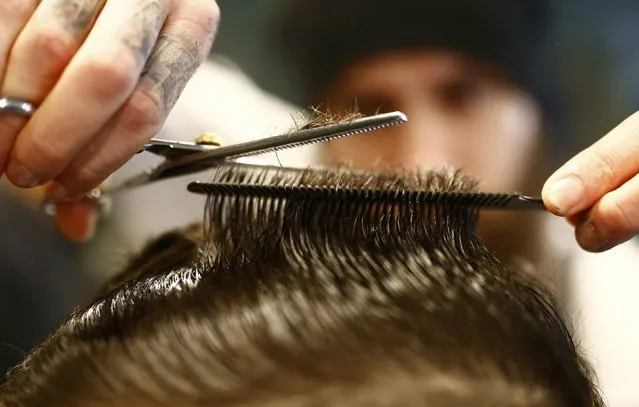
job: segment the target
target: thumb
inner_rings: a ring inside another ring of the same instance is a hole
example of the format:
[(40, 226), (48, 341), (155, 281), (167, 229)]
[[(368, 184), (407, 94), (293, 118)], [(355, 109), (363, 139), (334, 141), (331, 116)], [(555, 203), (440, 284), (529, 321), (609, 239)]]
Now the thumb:
[(627, 181), (635, 176), (639, 171), (639, 112), (625, 120), (606, 135), (592, 145), (575, 156), (553, 174), (544, 185), (542, 195), (547, 206), (553, 213), (562, 216), (571, 216), (586, 210), (590, 208), (606, 194), (618, 188)]

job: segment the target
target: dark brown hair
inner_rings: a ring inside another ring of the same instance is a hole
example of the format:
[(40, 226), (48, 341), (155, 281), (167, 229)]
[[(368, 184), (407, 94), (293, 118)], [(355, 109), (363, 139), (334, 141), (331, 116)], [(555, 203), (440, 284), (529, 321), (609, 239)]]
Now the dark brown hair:
[[(204, 231), (195, 225), (186, 232), (169, 233), (149, 245), (124, 273), (111, 282), (91, 305), (74, 313), (55, 334), (13, 371), (0, 396), (0, 406), (15, 407), (94, 405), (189, 406), (259, 405), (264, 406), (602, 406), (588, 371), (551, 296), (527, 277), (510, 271), (491, 255), (474, 233), (477, 210), (448, 200), (426, 202), (404, 196), (405, 190), (466, 191), (474, 187), (473, 181), (458, 174), (438, 173), (408, 174), (355, 174), (343, 169), (325, 170), (249, 169), (239, 165), (222, 168), (215, 179), (229, 187), (209, 199)], [(294, 195), (251, 196), (241, 185), (303, 185), (328, 191), (322, 198)], [(361, 188), (386, 195), (383, 200), (356, 191)]]

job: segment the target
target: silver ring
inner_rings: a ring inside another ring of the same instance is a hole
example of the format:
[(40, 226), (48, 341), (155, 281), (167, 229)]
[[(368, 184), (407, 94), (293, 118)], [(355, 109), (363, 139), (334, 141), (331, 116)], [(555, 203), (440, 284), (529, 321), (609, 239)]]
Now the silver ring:
[(25, 116), (31, 116), (36, 108), (32, 103), (25, 100), (8, 98), (6, 97), (0, 97), (0, 113), (6, 112), (20, 115)]

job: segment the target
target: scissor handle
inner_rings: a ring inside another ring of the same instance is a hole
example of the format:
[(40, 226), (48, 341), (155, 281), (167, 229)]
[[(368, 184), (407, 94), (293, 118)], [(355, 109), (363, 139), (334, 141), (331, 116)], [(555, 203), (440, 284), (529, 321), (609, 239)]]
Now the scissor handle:
[(238, 159), (281, 150), (293, 148), (315, 143), (326, 142), (343, 137), (359, 134), (407, 122), (406, 116), (401, 112), (392, 112), (354, 119), (344, 122), (290, 132), (283, 134), (225, 146), (216, 146), (210, 149), (203, 149), (199, 151), (189, 151), (175, 160), (169, 160), (157, 167), (146, 176), (147, 181), (153, 181), (191, 174), (207, 170), (226, 162)]

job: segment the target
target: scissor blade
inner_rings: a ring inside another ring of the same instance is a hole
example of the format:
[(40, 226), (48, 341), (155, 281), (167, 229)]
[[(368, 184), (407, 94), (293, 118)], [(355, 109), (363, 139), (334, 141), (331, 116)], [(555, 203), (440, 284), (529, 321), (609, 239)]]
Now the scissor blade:
[[(118, 184), (106, 188), (105, 192), (111, 193), (120, 190), (143, 185), (156, 181), (195, 173), (212, 169), (226, 161), (300, 146), (315, 143), (324, 142), (339, 138), (363, 133), (387, 127), (398, 125), (407, 121), (406, 116), (400, 112), (393, 112), (355, 119), (344, 123), (334, 124), (292, 132), (287, 134), (270, 137), (248, 142), (219, 147), (207, 151), (195, 152), (168, 160), (156, 167)], [(167, 141), (167, 148), (184, 147)]]
[(400, 112), (393, 112), (356, 119), (345, 123), (333, 124), (295, 132), (227, 146), (218, 147), (213, 150), (195, 153), (167, 162), (156, 169), (153, 179), (163, 179), (192, 174), (210, 169), (228, 160), (251, 156), (321, 142), (325, 142), (339, 138), (363, 133), (387, 127), (398, 125), (407, 121), (406, 116)]
[(214, 159), (230, 159), (251, 156), (316, 143), (325, 142), (339, 138), (371, 131), (407, 122), (406, 116), (400, 112), (393, 112), (355, 119), (348, 122), (328, 125), (304, 130), (296, 131), (290, 133), (232, 145), (220, 147), (214, 151), (190, 157), (185, 160), (195, 162), (209, 158)]
[(103, 194), (112, 194), (124, 190), (144, 185), (150, 183), (158, 178), (154, 175), (156, 170), (157, 169), (152, 168), (131, 177), (122, 180), (122, 181), (110, 183), (100, 188)]

